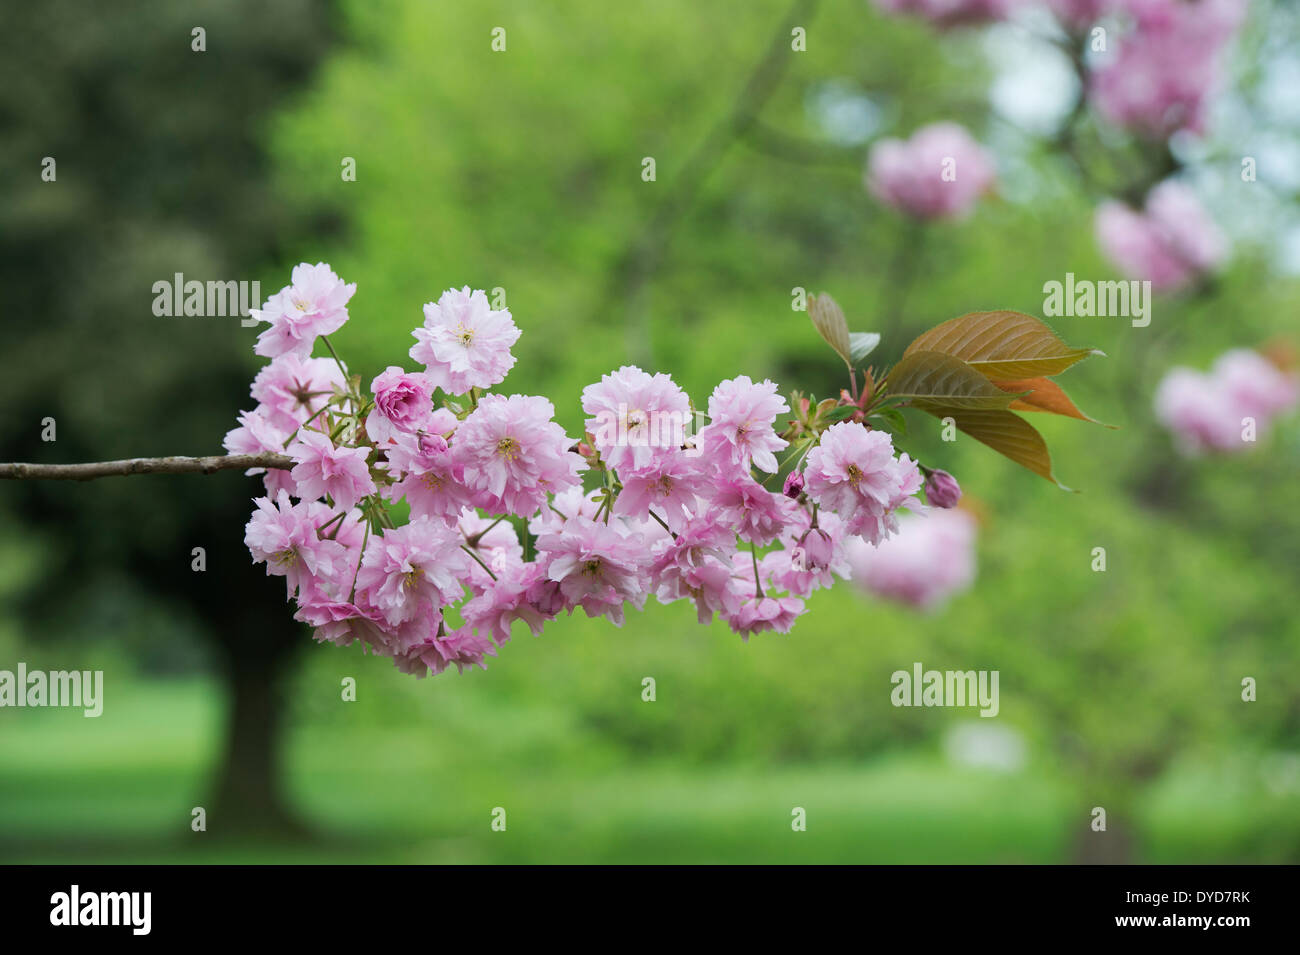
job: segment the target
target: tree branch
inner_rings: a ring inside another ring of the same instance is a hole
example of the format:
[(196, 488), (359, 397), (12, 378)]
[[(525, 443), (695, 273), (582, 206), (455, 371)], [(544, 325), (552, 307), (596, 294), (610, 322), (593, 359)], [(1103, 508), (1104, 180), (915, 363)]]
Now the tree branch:
[(145, 474), (183, 474), (194, 473), (211, 474), (221, 470), (254, 468), (289, 469), (294, 466), (293, 460), (285, 454), (261, 453), (205, 456), (201, 457), (173, 456), (71, 464), (0, 463), (0, 479), (43, 479), (84, 481), (103, 477)]
[(828, 141), (817, 141), (781, 131), (755, 119), (744, 131), (743, 136), (746, 143), (753, 149), (780, 160), (796, 163), (853, 165), (861, 166), (863, 158), (863, 150)]
[(704, 182), (736, 140), (746, 137), (792, 63), (791, 29), (808, 24), (814, 17), (820, 0), (795, 0), (725, 116), (718, 121), (681, 166), (642, 234), (633, 237), (610, 270), (610, 276), (595, 313), (603, 320), (622, 305), (626, 311), (629, 336), (629, 353), (634, 362), (652, 367), (647, 311), (640, 295), (657, 270), (678, 222), (687, 213)]

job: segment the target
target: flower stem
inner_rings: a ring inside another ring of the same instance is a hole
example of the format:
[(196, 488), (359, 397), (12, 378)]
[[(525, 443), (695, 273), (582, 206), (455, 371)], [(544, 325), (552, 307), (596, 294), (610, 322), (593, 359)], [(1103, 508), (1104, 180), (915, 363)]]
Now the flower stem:
[(655, 520), (661, 526), (672, 535), (673, 539), (677, 539), (678, 535), (670, 529), (666, 522), (655, 513), (652, 509), (648, 509), (649, 516)]
[(474, 551), (462, 544), (461, 548), (483, 568), (494, 581), (498, 579), (488, 566)]
[(483, 537), (505, 519), (504, 514), (495, 519), (489, 526), (478, 532), (472, 535), (467, 537), (466, 542), (471, 548), (476, 548)]
[(361, 550), (358, 558), (358, 562), (349, 596), (349, 603), (355, 604), (355, 598), (357, 583), (359, 572), (370, 532), (370, 524), (367, 520), (365, 524), (365, 528)]
[(345, 387), (350, 379), (349, 378), (347, 371), (329, 340), (327, 336), (321, 334), (320, 339), (326, 346), (343, 376)]
[(329, 408), (327, 404), (313, 414), (305, 421), (300, 424), (285, 440), (282, 447), (286, 448), (302, 429), (306, 427)]

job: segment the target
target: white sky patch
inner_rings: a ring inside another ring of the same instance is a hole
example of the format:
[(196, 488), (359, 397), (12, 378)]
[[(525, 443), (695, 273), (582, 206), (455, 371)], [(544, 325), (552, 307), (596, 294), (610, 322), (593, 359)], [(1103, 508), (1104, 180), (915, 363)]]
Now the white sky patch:
[(1296, 95), (1300, 87), (1300, 62), (1290, 55), (1271, 58), (1264, 70), (1258, 91), (1261, 104), (1275, 123), (1292, 125), (1300, 124), (1300, 95)]
[(807, 97), (805, 108), (827, 139), (842, 146), (855, 146), (865, 144), (880, 131), (884, 123), (883, 110), (867, 95), (851, 84), (841, 81), (832, 80), (813, 87)]
[(995, 25), (986, 32), (985, 51), (995, 72), (989, 91), (990, 103), (997, 114), (1015, 125), (1038, 135), (1050, 135), (1058, 129), (1072, 107), (1079, 92), (1079, 84), (1068, 59), (1060, 50), (1018, 25)]
[(1300, 141), (1293, 137), (1279, 132), (1269, 132), (1260, 137), (1254, 151), (1254, 157), (1257, 161), (1257, 175), (1260, 180), (1287, 191), (1300, 191)]
[(1275, 269), (1284, 274), (1294, 276), (1300, 276), (1300, 224), (1296, 224), (1283, 232), (1278, 243), (1275, 261)]

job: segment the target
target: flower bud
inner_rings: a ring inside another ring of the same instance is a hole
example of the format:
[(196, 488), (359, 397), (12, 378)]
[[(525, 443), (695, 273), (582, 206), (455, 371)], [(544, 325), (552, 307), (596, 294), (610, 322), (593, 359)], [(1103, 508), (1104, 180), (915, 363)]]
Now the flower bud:
[(802, 471), (794, 470), (787, 477), (784, 483), (783, 492), (786, 497), (793, 499), (797, 499), (804, 488), (804, 477)]
[(822, 570), (828, 567), (834, 558), (834, 542), (829, 534), (818, 528), (812, 528), (799, 540), (798, 547), (803, 555), (804, 569), (812, 571)]
[(957, 505), (963, 495), (958, 483), (954, 477), (945, 471), (936, 469), (929, 471), (925, 482), (926, 502), (932, 506), (943, 508), (951, 508)]

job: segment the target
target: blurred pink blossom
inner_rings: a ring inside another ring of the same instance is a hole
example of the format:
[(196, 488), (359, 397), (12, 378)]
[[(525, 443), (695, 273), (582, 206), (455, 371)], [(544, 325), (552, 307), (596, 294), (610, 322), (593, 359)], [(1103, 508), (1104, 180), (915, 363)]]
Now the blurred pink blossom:
[(959, 509), (929, 511), (923, 515), (905, 515), (899, 519), (899, 528), (896, 535), (874, 547), (860, 538), (848, 538), (846, 545), (853, 580), (865, 590), (877, 596), (922, 609), (935, 608), (973, 583), (976, 571), (975, 552), (976, 525), (973, 516)]
[(1146, 199), (1145, 211), (1139, 212), (1117, 200), (1108, 201), (1098, 208), (1095, 219), (1096, 237), (1103, 253), (1123, 274), (1134, 279), (1149, 280), (1155, 290), (1171, 290), (1186, 284), (1197, 275), (1212, 270), (1227, 257), (1226, 239), (1195, 196), (1186, 186), (1174, 181), (1166, 181), (1153, 189)]
[(924, 18), (942, 27), (985, 23), (1005, 19), (1019, 0), (875, 0), (877, 7), (886, 12), (896, 14), (908, 14)]
[(1203, 133), (1208, 99), (1221, 79), (1223, 54), (1245, 15), (1246, 0), (1127, 0), (1123, 4), (1135, 22), (1134, 30), (1122, 37), (1105, 64), (1092, 75), (1090, 96), (1098, 112), (1112, 123), (1159, 140), (1181, 129)]
[(1277, 368), (1257, 352), (1247, 349), (1233, 349), (1220, 356), (1207, 374), (1183, 366), (1171, 369), (1157, 388), (1154, 401), (1156, 418), (1173, 433), (1181, 450), (1192, 455), (1208, 452), (1231, 452), (1245, 450), (1253, 444), (1246, 436), (1246, 418), (1254, 419), (1256, 437), (1264, 435), (1276, 416), (1294, 407), (1300, 395), (1300, 381)]
[(1089, 26), (1116, 6), (1118, 0), (1048, 0), (1048, 5), (1065, 26), (1078, 29)]
[(865, 182), (871, 193), (883, 202), (916, 218), (926, 220), (959, 218), (968, 214), (978, 198), (989, 190), (995, 182), (994, 166), (986, 151), (957, 123), (941, 122), (918, 129), (909, 140), (885, 139), (875, 144), (869, 157)]

